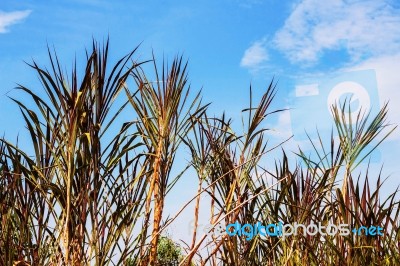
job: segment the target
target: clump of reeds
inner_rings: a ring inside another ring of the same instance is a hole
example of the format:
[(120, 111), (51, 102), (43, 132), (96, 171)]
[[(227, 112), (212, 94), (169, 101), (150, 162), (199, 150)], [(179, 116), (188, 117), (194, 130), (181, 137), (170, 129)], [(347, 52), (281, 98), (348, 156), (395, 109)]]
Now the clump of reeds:
[[(182, 265), (400, 265), (399, 204), (397, 189), (389, 196), (381, 195), (382, 177), (371, 177), (368, 170), (362, 177), (357, 168), (394, 129), (387, 122), (387, 104), (376, 114), (359, 114), (355, 122), (347, 114), (348, 103), (331, 107), (339, 142), (332, 135), (330, 143), (318, 143), (323, 149), (314, 148), (317, 160), (312, 160), (300, 150), (298, 154), (298, 164), (291, 168), (286, 151), (282, 150), (282, 157), (275, 161), (275, 167), (269, 168), (264, 165), (265, 159), (271, 160), (270, 151), (280, 146), (268, 146), (269, 132), (264, 128), (267, 118), (280, 110), (270, 110), (276, 91), (276, 83), (271, 82), (257, 105), (250, 92), (250, 104), (243, 112), (244, 134), (233, 131), (232, 120), (226, 116), (212, 117), (207, 113), (207, 104), (202, 104), (200, 92), (192, 95), (187, 79), (187, 65), (180, 56), (171, 63), (158, 65), (154, 57), (148, 62), (137, 62), (134, 58), (136, 49), (110, 67), (108, 60), (108, 41), (103, 48), (94, 42), (90, 53), (87, 53), (85, 73), (78, 75), (75, 65), (69, 74), (65, 73), (55, 53), (49, 50), (50, 68), (40, 67), (35, 61), (30, 65), (41, 81), (43, 91), (36, 92), (28, 86), (18, 85), (29, 100), (12, 99), (20, 109), (30, 138), (30, 147), (21, 147), (3, 138), (0, 142), (0, 265), (160, 265), (158, 248), (164, 231), (190, 202), (194, 201), (194, 227), (191, 243), (187, 243)], [(213, 226), (238, 222), (242, 224), (296, 223), (347, 224), (356, 228), (375, 225), (383, 228), (384, 236), (329, 236), (297, 234), (284, 238), (255, 236), (250, 240), (240, 237), (204, 235), (197, 233), (200, 208), (207, 208), (210, 212), (208, 219)], [(198, 188), (192, 200), (184, 205), (181, 211), (168, 220), (164, 213), (167, 194), (185, 173), (188, 167), (195, 169)], [(191, 164), (174, 177), (171, 173), (181, 147), (188, 149), (191, 155)], [(209, 207), (201, 203), (200, 196), (210, 197)], [(141, 67), (145, 63), (154, 65), (153, 72)], [(371, 185), (371, 178), (378, 179), (375, 186)]]

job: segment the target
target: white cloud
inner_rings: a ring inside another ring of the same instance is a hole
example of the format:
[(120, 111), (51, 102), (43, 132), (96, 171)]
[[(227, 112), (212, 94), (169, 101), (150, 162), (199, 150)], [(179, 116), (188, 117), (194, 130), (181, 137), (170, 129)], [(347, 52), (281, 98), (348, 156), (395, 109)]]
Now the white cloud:
[(400, 10), (393, 8), (383, 0), (352, 1), (336, 0), (318, 1), (320, 0), (304, 0), (295, 6), (292, 12), (285, 22), (283, 27), (277, 31), (273, 39), (273, 42), (277, 49), (284, 53), (292, 63), (315, 63), (324, 52), (323, 51), (344, 49), (348, 52), (353, 61), (362, 58), (396, 52), (400, 51)]
[(295, 93), (296, 97), (301, 97), (306, 96), (319, 95), (318, 84), (310, 84), (308, 85), (299, 85), (295, 87)]
[(275, 137), (280, 140), (284, 140), (291, 137), (292, 136), (291, 121), (290, 112), (289, 110), (285, 110), (279, 113), (277, 122), (273, 125), (267, 126), (267, 128), (271, 128), (271, 130), (267, 132), (269, 133), (268, 134)]
[(245, 52), (240, 64), (243, 67), (254, 69), (261, 67), (263, 63), (265, 63), (268, 59), (268, 54), (265, 45), (265, 39), (262, 40), (254, 43), (245, 51)]
[[(388, 0), (368, 0), (362, 1), (340, 0), (302, 0), (295, 5), (281, 28), (276, 31), (268, 47), (276, 49), (285, 55), (292, 63), (311, 64), (316, 63), (325, 52), (332, 51), (344, 51), (349, 54), (351, 62), (359, 62), (367, 58), (393, 54), (400, 52), (400, 9), (391, 6)], [(246, 50), (241, 62), (241, 66), (251, 68), (259, 68), (261, 64), (268, 60), (265, 38), (256, 42)]]
[(19, 22), (28, 16), (32, 12), (29, 10), (26, 10), (22, 11), (4, 12), (0, 11), (0, 33), (5, 33), (8, 31), (8, 27), (14, 24)]

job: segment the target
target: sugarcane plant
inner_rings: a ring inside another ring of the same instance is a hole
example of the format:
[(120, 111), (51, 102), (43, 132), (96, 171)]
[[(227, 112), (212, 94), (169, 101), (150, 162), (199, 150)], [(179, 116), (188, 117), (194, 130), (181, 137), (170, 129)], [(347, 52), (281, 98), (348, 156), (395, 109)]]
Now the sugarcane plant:
[[(388, 104), (384, 104), (377, 114), (361, 112), (351, 117), (349, 100), (332, 106), (333, 128), (328, 144), (319, 133), (316, 141), (309, 138), (313, 155), (299, 149), (291, 157), (283, 144), (289, 139), (275, 145), (270, 144), (270, 117), (286, 109), (271, 109), (277, 90), (275, 80), (271, 81), (256, 105), (251, 86), (249, 103), (242, 111), (242, 132), (238, 131), (234, 120), (224, 114), (210, 116), (207, 104), (203, 104), (200, 92), (192, 93), (188, 78), (187, 62), (179, 55), (169, 63), (164, 59), (160, 64), (154, 55), (147, 61), (136, 60), (137, 47), (109, 67), (109, 41), (102, 45), (94, 41), (90, 50), (86, 52), (85, 69), (80, 76), (76, 62), (69, 73), (64, 70), (55, 51), (48, 47), (49, 67), (42, 67), (35, 61), (28, 64), (36, 73), (41, 83), (40, 89), (22, 85), (16, 88), (25, 96), (10, 98), (20, 110), (29, 139), (11, 141), (4, 137), (0, 139), (0, 265), (102, 265), (152, 266), (179, 263), (183, 265), (400, 265), (400, 204), (397, 187), (390, 195), (382, 195), (383, 171), (372, 177), (368, 160), (373, 152), (397, 127), (388, 123)], [(306, 234), (304, 230), (287, 236), (263, 236), (246, 231), (243, 235), (231, 235), (224, 226), (232, 223), (251, 224), (346, 224), (355, 229), (380, 225), (383, 235)], [(175, 215), (166, 214), (167, 196), (181, 178), (192, 178), (197, 185), (194, 195)], [(194, 206), (193, 215), (194, 226), (189, 242), (174, 243), (173, 235), (165, 237), (166, 230), (188, 206)], [(197, 231), (204, 208), (209, 214), (207, 218), (210, 224), (207, 233)], [(280, 148), (280, 158), (273, 158), (270, 152)], [(182, 155), (190, 153), (190, 159), (181, 159)], [(186, 174), (191, 167), (194, 174)]]

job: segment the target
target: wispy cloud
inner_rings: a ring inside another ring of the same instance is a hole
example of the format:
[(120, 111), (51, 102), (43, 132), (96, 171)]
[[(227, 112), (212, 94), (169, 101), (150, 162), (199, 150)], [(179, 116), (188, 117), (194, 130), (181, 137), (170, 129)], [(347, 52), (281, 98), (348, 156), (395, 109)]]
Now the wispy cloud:
[(241, 60), (240, 65), (247, 68), (254, 69), (261, 67), (263, 63), (265, 63), (268, 59), (268, 55), (266, 47), (266, 42), (264, 38), (263, 40), (257, 41), (252, 44), (244, 53), (244, 55)]
[(332, 0), (323, 1), (315, 0), (304, 0), (295, 6), (292, 12), (285, 22), (283, 27), (277, 31), (273, 39), (273, 42), (276, 48), (285, 54), (292, 63), (315, 63), (325, 51), (345, 49), (353, 61), (363, 58), (396, 52), (400, 51), (400, 10), (396, 9), (383, 0), (354, 1)]
[(267, 133), (272, 136), (273, 136), (282, 141), (289, 138), (293, 135), (291, 126), (291, 122), (290, 111), (288, 110), (284, 110), (278, 114), (278, 119), (276, 123), (272, 125), (267, 125), (269, 126), (267, 127), (272, 129)]
[(25, 11), (20, 11), (6, 12), (0, 11), (0, 33), (5, 33), (8, 31), (8, 27), (21, 21), (27, 17), (32, 12), (29, 10), (23, 10)]
[[(285, 21), (283, 27), (276, 31), (269, 45), (269, 50), (274, 49), (285, 55), (292, 64), (315, 64), (328, 51), (345, 51), (350, 56), (349, 61), (354, 63), (370, 58), (399, 53), (400, 49), (400, 10), (390, 5), (389, 1), (381, 0), (351, 1), (343, 0), (329, 0), (325, 1), (313, 0), (303, 0), (294, 6), (291, 13)], [(256, 42), (247, 49), (241, 63), (242, 66), (251, 68), (260, 64), (268, 59), (265, 39)]]

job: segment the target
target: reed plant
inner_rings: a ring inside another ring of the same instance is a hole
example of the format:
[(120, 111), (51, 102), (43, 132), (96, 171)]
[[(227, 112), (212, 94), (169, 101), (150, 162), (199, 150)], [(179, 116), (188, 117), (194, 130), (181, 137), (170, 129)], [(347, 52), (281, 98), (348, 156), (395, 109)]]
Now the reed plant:
[[(285, 109), (270, 109), (277, 92), (275, 81), (271, 81), (257, 102), (250, 87), (249, 103), (242, 111), (242, 133), (227, 115), (210, 116), (207, 104), (202, 103), (201, 92), (193, 92), (188, 82), (187, 63), (182, 57), (175, 57), (170, 64), (164, 61), (160, 64), (154, 55), (147, 61), (136, 60), (137, 47), (110, 66), (108, 40), (103, 46), (94, 41), (86, 56), (84, 73), (78, 73), (76, 64), (67, 74), (55, 52), (48, 48), (49, 67), (42, 67), (35, 61), (29, 64), (41, 82), (41, 90), (18, 84), (25, 97), (11, 99), (19, 108), (30, 139), (22, 146), (3, 137), (0, 141), (0, 265), (168, 265), (164, 255), (169, 254), (182, 265), (400, 265), (400, 221), (398, 189), (389, 194), (382, 194), (383, 174), (371, 175), (368, 157), (396, 128), (387, 121), (388, 104), (384, 105), (377, 114), (360, 112), (355, 121), (350, 115), (350, 102), (332, 106), (334, 128), (329, 142), (310, 140), (313, 157), (298, 149), (294, 157), (280, 144), (270, 145), (269, 118)], [(352, 228), (380, 226), (384, 235), (310, 235), (303, 232), (284, 237), (254, 235), (251, 239), (241, 236), (229, 236), (222, 229), (222, 234), (216, 234), (217, 226), (237, 223), (244, 224), (271, 224), (280, 222), (284, 224), (347, 224)], [(171, 216), (166, 215), (167, 195), (182, 178), (190, 178), (198, 185), (191, 200), (184, 203), (180, 211)], [(193, 213), (194, 226), (190, 241), (175, 245), (165, 234), (168, 228), (185, 209), (194, 206)], [(199, 233), (199, 222), (205, 218), (211, 225), (207, 234)], [(182, 150), (190, 153), (189, 166), (182, 165)], [(271, 150), (281, 149), (281, 158), (273, 158)], [(210, 214), (200, 218), (201, 208)], [(195, 175), (186, 172), (191, 167)], [(274, 162), (273, 167), (265, 161)]]

